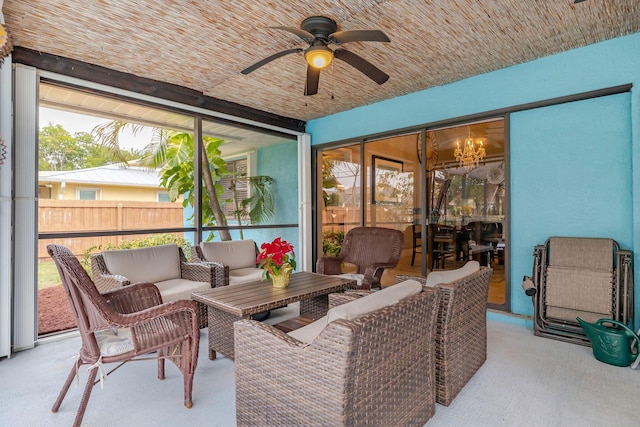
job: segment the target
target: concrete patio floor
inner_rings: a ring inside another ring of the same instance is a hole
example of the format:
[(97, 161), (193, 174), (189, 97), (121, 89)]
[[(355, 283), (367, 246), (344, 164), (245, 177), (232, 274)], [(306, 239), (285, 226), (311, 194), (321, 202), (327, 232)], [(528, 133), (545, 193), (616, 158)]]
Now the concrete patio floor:
[[(590, 348), (533, 336), (531, 329), (523, 325), (523, 321), (507, 322), (492, 319), (501, 317), (490, 314), (488, 324), (488, 360), (448, 408), (437, 404), (435, 416), (425, 425), (430, 427), (469, 426), (563, 426), (636, 426), (640, 424), (640, 371), (606, 365), (594, 359)], [(108, 377), (101, 391), (99, 384), (93, 391), (83, 422), (87, 426), (159, 426), (180, 425), (235, 426), (234, 362), (222, 356), (211, 362), (207, 356), (207, 331), (202, 329), (199, 362), (194, 381), (192, 409), (186, 409), (182, 403), (183, 395), (182, 376), (172, 363), (167, 363), (166, 379), (160, 382), (156, 377), (156, 363), (152, 361), (129, 363)], [(72, 425), (86, 378), (86, 366), (80, 369), (80, 386), (72, 385), (58, 413), (52, 414), (50, 409), (68, 373), (80, 345), (78, 335), (38, 345), (35, 349), (19, 352), (0, 361), (0, 426), (51, 426)], [(268, 323), (277, 322), (296, 314), (296, 306), (276, 311)]]

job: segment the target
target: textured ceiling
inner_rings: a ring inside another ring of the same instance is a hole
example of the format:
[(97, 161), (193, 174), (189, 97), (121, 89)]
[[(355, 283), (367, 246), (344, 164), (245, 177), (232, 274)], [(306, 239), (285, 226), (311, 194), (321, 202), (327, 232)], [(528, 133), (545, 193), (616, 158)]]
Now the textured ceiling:
[[(100, 0), (5, 0), (2, 11), (15, 45), (190, 88), (210, 96), (287, 117), (308, 120), (436, 86), (574, 48), (640, 31), (640, 0), (588, 0), (575, 5), (572, 0), (298, 0), (294, 2), (275, 0), (266, 2), (229, 0), (142, 1)], [(342, 46), (374, 63), (391, 77), (380, 87), (345, 62), (337, 61), (321, 73), (319, 94), (304, 97), (305, 65), (302, 54), (289, 55), (278, 59), (248, 75), (239, 72), (258, 60), (282, 50), (307, 45), (292, 33), (267, 27), (280, 25), (298, 27), (304, 18), (312, 15), (325, 15), (337, 20), (340, 30), (381, 29), (390, 37), (392, 43), (354, 42)]]

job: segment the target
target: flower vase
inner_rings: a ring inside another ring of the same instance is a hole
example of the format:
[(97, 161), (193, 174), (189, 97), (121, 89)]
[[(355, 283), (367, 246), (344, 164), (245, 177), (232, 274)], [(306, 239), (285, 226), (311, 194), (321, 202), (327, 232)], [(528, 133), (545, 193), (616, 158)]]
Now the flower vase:
[(272, 274), (271, 276), (272, 286), (275, 288), (284, 288), (288, 287), (289, 283), (290, 276), (293, 270), (293, 268), (288, 263), (282, 264), (282, 266), (278, 275)]

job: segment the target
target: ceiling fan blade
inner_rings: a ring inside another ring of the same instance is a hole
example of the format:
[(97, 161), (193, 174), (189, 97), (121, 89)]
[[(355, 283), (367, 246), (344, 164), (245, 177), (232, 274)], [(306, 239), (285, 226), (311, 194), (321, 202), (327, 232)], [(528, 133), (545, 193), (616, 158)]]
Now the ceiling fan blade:
[(391, 42), (387, 35), (383, 32), (379, 30), (351, 30), (349, 31), (339, 31), (334, 33), (329, 36), (329, 42), (338, 44), (359, 41), (387, 42)]
[(311, 66), (307, 66), (307, 76), (305, 86), (305, 90), (304, 95), (309, 96), (317, 94), (319, 82), (320, 70), (316, 68)]
[(246, 75), (268, 63), (276, 59), (286, 55), (303, 51), (303, 48), (295, 48), (279, 52), (263, 59), (241, 71), (241, 73)]
[(336, 49), (334, 52), (334, 57), (343, 61), (349, 64), (360, 71), (368, 77), (380, 85), (384, 83), (389, 79), (388, 75), (368, 61), (358, 55), (344, 49)]
[(307, 42), (310, 43), (315, 39), (314, 35), (306, 31), (299, 28), (284, 26), (271, 26), (273, 27), (269, 27), (269, 28), (282, 30), (287, 31), (296, 35)]

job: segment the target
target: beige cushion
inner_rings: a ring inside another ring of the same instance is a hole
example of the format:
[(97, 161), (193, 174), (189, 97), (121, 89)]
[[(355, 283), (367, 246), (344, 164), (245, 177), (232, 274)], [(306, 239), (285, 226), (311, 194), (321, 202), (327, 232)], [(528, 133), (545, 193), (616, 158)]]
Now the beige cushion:
[(233, 285), (246, 283), (254, 281), (258, 281), (262, 280), (263, 276), (263, 270), (259, 268), (253, 267), (248, 267), (246, 268), (242, 268), (229, 271), (229, 285)]
[(101, 356), (114, 356), (126, 353), (134, 350), (131, 332), (130, 328), (119, 328), (117, 329), (112, 329), (97, 331), (94, 334), (99, 347)]
[(429, 273), (426, 280), (426, 286), (434, 286), (438, 284), (445, 283), (450, 283), (460, 279), (480, 270), (480, 266), (479, 262), (475, 261), (469, 261), (462, 267), (458, 269), (445, 271), (437, 271)]
[(180, 259), (178, 246), (174, 244), (150, 247), (121, 250), (112, 250), (103, 252), (103, 257), (108, 271), (112, 274), (120, 275), (125, 277), (133, 283), (138, 282), (147, 282), (156, 283), (165, 280), (181, 278), (180, 263)]
[(291, 336), (303, 342), (308, 343), (314, 340), (321, 332), (328, 323), (338, 319), (352, 320), (377, 310), (396, 303), (404, 298), (416, 295), (421, 292), (422, 286), (418, 281), (412, 280), (408, 280), (372, 293), (366, 296), (338, 306), (329, 310), (326, 316), (308, 325), (288, 333)]
[(328, 311), (327, 316), (327, 323), (340, 318), (350, 320), (363, 315), (395, 303), (402, 299), (419, 293), (422, 289), (422, 285), (417, 280), (407, 280), (395, 285), (387, 287), (377, 292), (374, 292), (366, 296), (335, 307)]
[(305, 326), (295, 330), (288, 332), (288, 335), (302, 342), (307, 343), (311, 342), (320, 334), (327, 324), (327, 316), (325, 316)]
[(205, 260), (219, 262), (229, 266), (230, 270), (256, 266), (255, 242), (249, 238), (245, 240), (214, 242), (201, 242), (200, 245)]
[(202, 291), (204, 290), (211, 289), (211, 284), (207, 282), (200, 282), (183, 279), (172, 279), (155, 283), (156, 286), (160, 292), (163, 302), (167, 302), (179, 300), (190, 300), (192, 292)]

